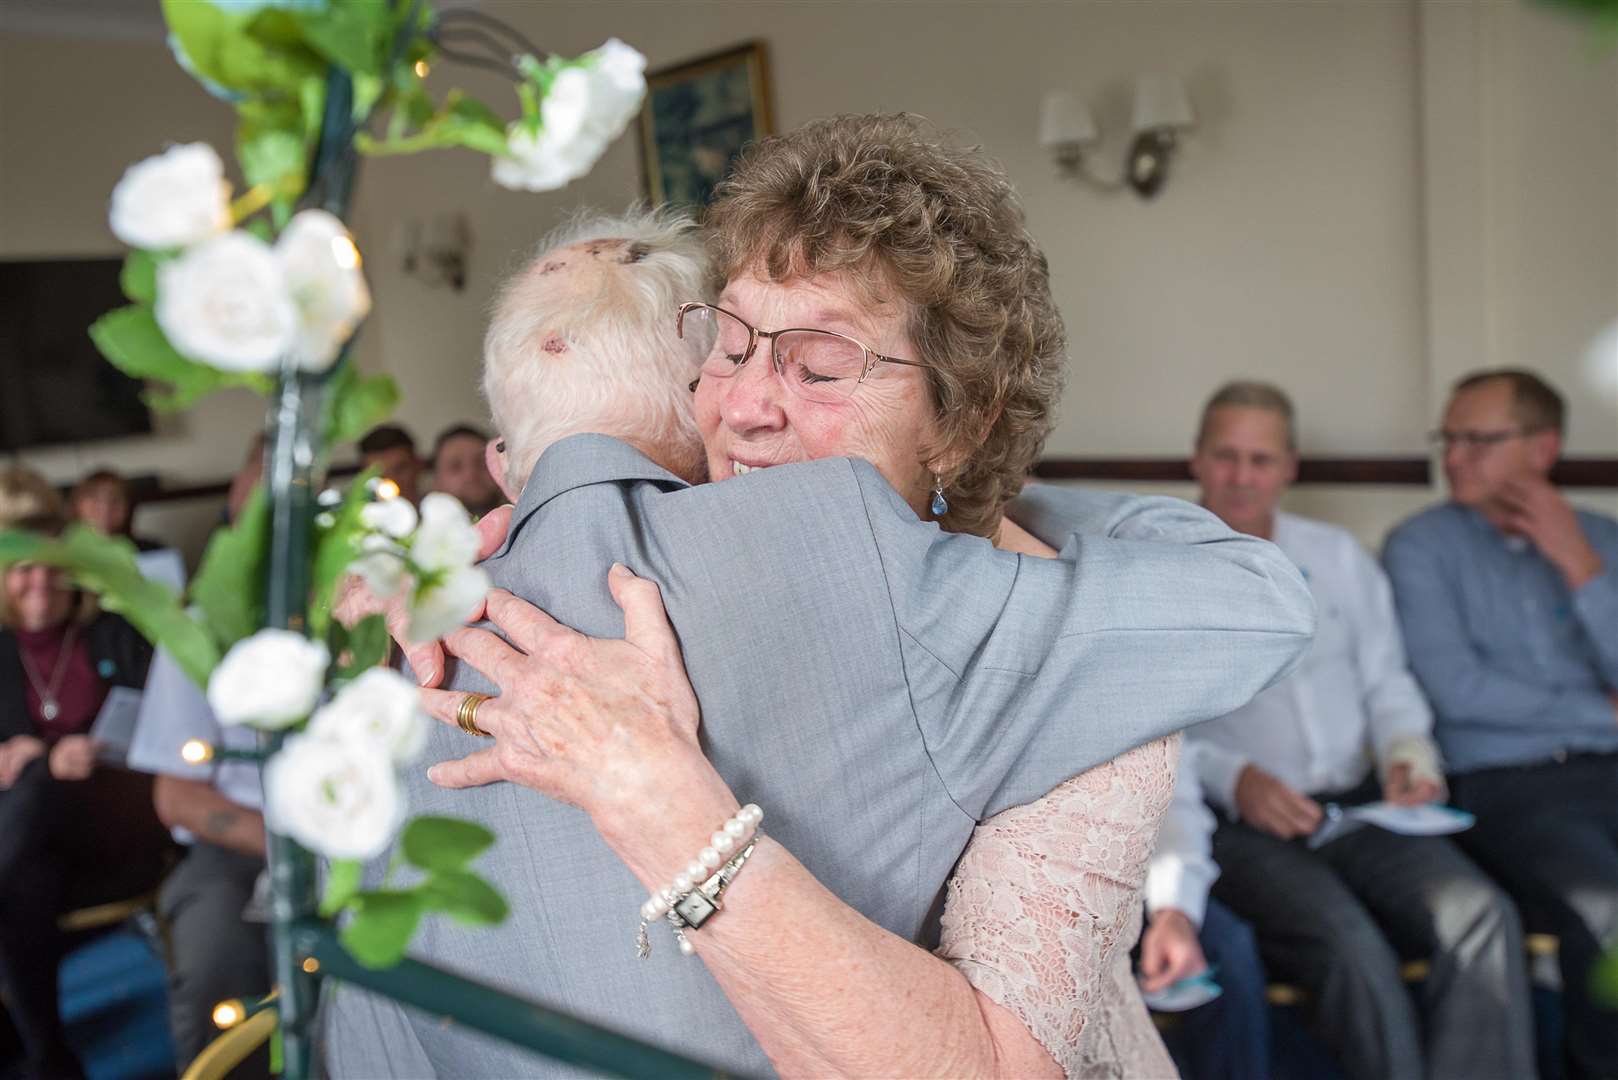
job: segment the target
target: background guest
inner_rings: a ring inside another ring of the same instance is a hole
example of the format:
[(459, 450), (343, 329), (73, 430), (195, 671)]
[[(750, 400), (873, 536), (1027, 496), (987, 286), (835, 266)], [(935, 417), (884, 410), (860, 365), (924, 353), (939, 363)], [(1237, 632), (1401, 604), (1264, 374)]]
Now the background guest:
[(72, 519), (87, 525), (106, 535), (130, 539), (141, 551), (154, 550), (162, 546), (156, 542), (134, 536), (132, 532), (133, 501), (129, 484), (120, 474), (110, 469), (102, 468), (89, 473), (76, 484), (68, 499), (68, 510)]
[(431, 464), (433, 472), (432, 489), (455, 496), (473, 515), (480, 517), (506, 500), (490, 473), (486, 461), (489, 438), (485, 433), (470, 425), (458, 424), (440, 433), (435, 442)]
[[(152, 652), (144, 639), (119, 617), (98, 611), (93, 598), (71, 587), (60, 571), (46, 565), (17, 563), (5, 568), (0, 597), (0, 983), (25, 1053), (25, 1076), (81, 1076), (80, 1065), (67, 1042), (58, 1009), (58, 968), (62, 944), (56, 917), (73, 907), (125, 898), (153, 888), (166, 864), (169, 844), (151, 809), (149, 779), (114, 768), (98, 768), (89, 730), (111, 686), (139, 687), (144, 682)], [(50, 534), (61, 532), (61, 518), (31, 517), (7, 524)]]
[[(1202, 780), (1221, 814), (1212, 848), (1221, 872), (1212, 892), (1255, 928), (1268, 970), (1303, 986), (1310, 994), (1313, 1026), (1352, 1078), (1530, 1076), (1535, 1069), (1522, 934), (1512, 902), (1446, 837), (1401, 835), (1367, 826), (1313, 848), (1306, 843), (1324, 819), (1323, 804), (1387, 801), (1415, 806), (1444, 796), (1427, 703), (1407, 669), (1389, 584), (1377, 564), (1344, 529), (1278, 511), (1279, 500), (1296, 475), (1297, 453), (1292, 404), (1279, 388), (1239, 381), (1217, 390), (1205, 407), (1191, 465), (1205, 505), (1239, 531), (1273, 540), (1301, 570), (1317, 603), (1317, 636), (1296, 672), (1233, 713), (1193, 730)], [(1400, 975), (1401, 957), (1431, 963), (1418, 1011)]]
[(63, 510), (61, 497), (56, 489), (41, 473), (24, 466), (13, 466), (0, 471), (0, 528), (12, 527), (23, 518), (39, 516), (61, 517)]
[(424, 464), (418, 455), (413, 438), (406, 429), (397, 425), (384, 425), (373, 429), (359, 443), (362, 469), (380, 467), (382, 477), (397, 483), (401, 495), (413, 504), (420, 501), (420, 477)]
[(1199, 743), (1188, 740), (1184, 746), (1171, 800), (1147, 872), (1144, 894), (1148, 923), (1140, 941), (1139, 968), (1142, 990), (1149, 995), (1215, 968), (1221, 993), (1215, 1000), (1180, 1014), (1177, 1023), (1165, 1035), (1165, 1043), (1185, 1075), (1196, 1080), (1265, 1080), (1270, 1074), (1270, 1032), (1265, 973), (1252, 929), (1225, 906), (1207, 895), (1220, 870), (1211, 855), (1211, 840), (1217, 822), (1206, 804), (1198, 773)]
[(1591, 999), (1590, 970), (1603, 949), (1618, 945), (1618, 550), (1618, 520), (1571, 507), (1548, 479), (1562, 448), (1566, 411), (1560, 394), (1532, 372), (1500, 368), (1478, 372), (1457, 381), (1437, 433), (1450, 499), (1401, 523), (1388, 538), (1384, 553), (1414, 671), (1434, 704), (1438, 737), (1451, 768), (1455, 803), (1478, 815), (1475, 827), (1459, 837), (1461, 844), (1516, 895), (1531, 923), (1558, 935), (1572, 1076), (1618, 1077), (1618, 1015)]
[[(151, 792), (156, 813), (188, 851), (162, 885), (158, 907), (167, 929), (168, 1008), (177, 1061), (182, 1071), (217, 1034), (210, 1015), (219, 1000), (263, 997), (270, 985), (265, 925), (244, 919), (243, 913), (266, 866), (262, 791), (257, 767), (249, 762), (216, 760), (194, 765), (183, 760), (180, 749), (193, 738), (218, 748), (255, 749), (257, 736), (250, 728), (219, 726), (202, 691), (161, 648), (153, 661), (129, 756), (130, 766), (157, 776)], [(262, 438), (255, 441), (231, 485), (230, 515), (236, 516), (262, 475)], [(231, 1074), (240, 1077), (269, 1076), (268, 1049), (262, 1047)]]

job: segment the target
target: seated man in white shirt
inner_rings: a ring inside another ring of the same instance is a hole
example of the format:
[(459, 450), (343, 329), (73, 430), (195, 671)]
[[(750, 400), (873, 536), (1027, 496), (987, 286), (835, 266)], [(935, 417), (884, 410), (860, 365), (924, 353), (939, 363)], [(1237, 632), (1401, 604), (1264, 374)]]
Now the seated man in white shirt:
[[(1528, 990), (1519, 922), (1511, 901), (1448, 838), (1399, 835), (1367, 825), (1311, 850), (1306, 841), (1324, 820), (1326, 805), (1386, 801), (1413, 806), (1445, 797), (1428, 705), (1408, 670), (1388, 582), (1376, 561), (1343, 529), (1276, 510), (1298, 467), (1292, 405), (1281, 391), (1263, 383), (1233, 383), (1218, 391), (1205, 406), (1192, 464), (1204, 504), (1234, 529), (1274, 541), (1301, 569), (1318, 606), (1318, 634), (1298, 670), (1236, 712), (1193, 730), (1200, 778), (1220, 817), (1212, 845), (1220, 873), (1212, 894), (1254, 926), (1270, 974), (1302, 986), (1310, 996), (1312, 1026), (1352, 1078), (1532, 1076), (1535, 1068)], [(1401, 960), (1427, 960), (1431, 972), (1414, 998), (1400, 977)]]

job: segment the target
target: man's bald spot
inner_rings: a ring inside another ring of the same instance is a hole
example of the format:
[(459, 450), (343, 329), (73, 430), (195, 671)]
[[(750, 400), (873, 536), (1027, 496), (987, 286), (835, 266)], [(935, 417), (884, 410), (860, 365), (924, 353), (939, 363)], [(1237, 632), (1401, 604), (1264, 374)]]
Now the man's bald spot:
[[(620, 286), (619, 268), (640, 262), (651, 253), (650, 247), (643, 243), (622, 238), (599, 238), (575, 243), (556, 250), (530, 270), (528, 284), (564, 298), (581, 301), (598, 299), (604, 291)], [(543, 353), (560, 357), (568, 351), (568, 343), (561, 332), (551, 330), (540, 343)]]

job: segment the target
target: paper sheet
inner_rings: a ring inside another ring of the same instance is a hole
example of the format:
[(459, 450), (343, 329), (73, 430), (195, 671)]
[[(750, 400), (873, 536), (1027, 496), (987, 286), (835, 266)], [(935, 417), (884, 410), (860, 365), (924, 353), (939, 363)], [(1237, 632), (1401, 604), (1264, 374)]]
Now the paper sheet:
[(1464, 831), (1475, 822), (1474, 816), (1464, 811), (1436, 804), (1404, 806), (1382, 801), (1344, 808), (1331, 803), (1326, 806), (1326, 819), (1309, 839), (1308, 845), (1312, 850), (1365, 825), (1373, 825), (1398, 834), (1422, 836), (1447, 835)]
[(124, 765), (132, 744), (142, 698), (141, 691), (126, 687), (115, 686), (110, 689), (88, 734), (100, 745), (97, 752), (97, 760), (107, 764)]
[(1213, 977), (1211, 972), (1205, 971), (1196, 975), (1182, 979), (1159, 991), (1141, 994), (1148, 1009), (1159, 1012), (1182, 1012), (1191, 1010), (1218, 998), (1222, 993), (1222, 989)]

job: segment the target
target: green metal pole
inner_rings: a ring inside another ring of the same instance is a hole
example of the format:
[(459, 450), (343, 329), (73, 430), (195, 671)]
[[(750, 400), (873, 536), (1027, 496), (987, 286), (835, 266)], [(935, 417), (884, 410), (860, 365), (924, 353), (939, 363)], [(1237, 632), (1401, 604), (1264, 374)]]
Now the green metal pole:
[[(306, 376), (288, 370), (282, 374), (272, 414), (267, 460), (267, 481), (271, 509), (266, 614), (268, 626), (303, 631), (305, 624), (309, 577), (314, 468), (318, 449), (318, 386)], [(315, 860), (311, 854), (289, 838), (272, 832), (267, 837), (267, 855), (272, 887), (271, 968), (274, 984), (280, 988), (279, 1008), (285, 1077), (304, 1080), (313, 1074), (312, 1030), (319, 986), (312, 976), (302, 971), (289, 929), (296, 920), (314, 915), (317, 909)], [(280, 733), (263, 733), (260, 746), (268, 755), (280, 747)]]
[[(304, 374), (289, 362), (283, 366), (271, 415), (270, 436), (266, 457), (270, 518), (266, 619), (268, 626), (304, 632), (306, 624), (316, 477), (326, 465), (320, 409), (324, 377)], [(272, 886), (271, 969), (280, 994), (278, 1006), (286, 1078), (304, 1080), (315, 1075), (314, 1030), (319, 992), (316, 977), (304, 971), (290, 931), (297, 921), (313, 917), (318, 909), (316, 862), (312, 854), (289, 838), (272, 833), (268, 835), (267, 854)], [(307, 201), (343, 218), (351, 196), (355, 165), (352, 79), (346, 70), (334, 65), (328, 69), (321, 134), (310, 170)], [(260, 745), (267, 755), (278, 749), (283, 736), (266, 732)], [(349, 363), (346, 349), (338, 363)]]
[(665, 1078), (669, 1080), (708, 1080), (729, 1074), (591, 1023), (551, 1010), (423, 963), (406, 959), (386, 969), (369, 969), (358, 964), (341, 945), (331, 924), (314, 918), (301, 920), (292, 928), (301, 956), (314, 957), (322, 977), (333, 977), (507, 1041), (559, 1061), (614, 1076)]

